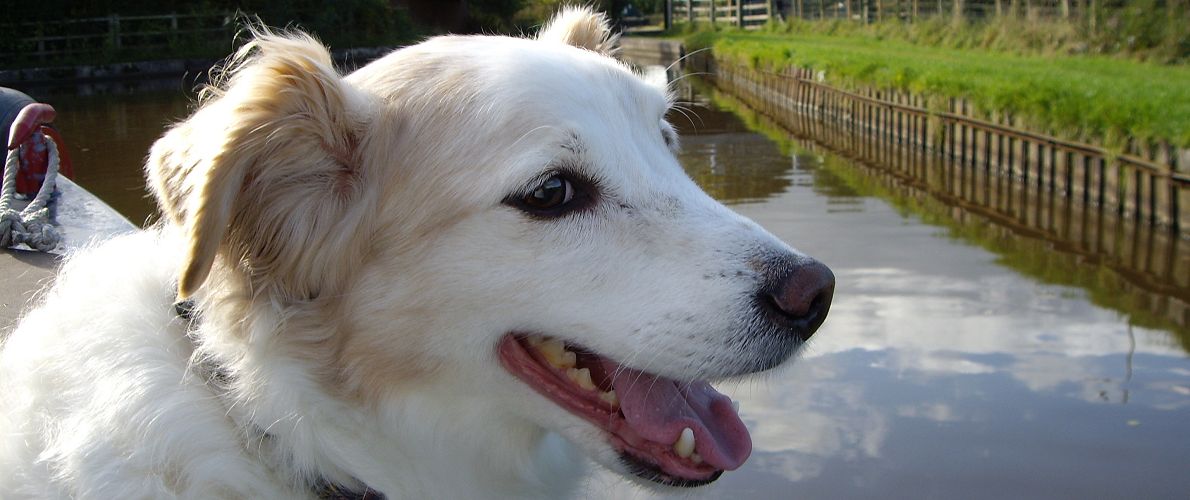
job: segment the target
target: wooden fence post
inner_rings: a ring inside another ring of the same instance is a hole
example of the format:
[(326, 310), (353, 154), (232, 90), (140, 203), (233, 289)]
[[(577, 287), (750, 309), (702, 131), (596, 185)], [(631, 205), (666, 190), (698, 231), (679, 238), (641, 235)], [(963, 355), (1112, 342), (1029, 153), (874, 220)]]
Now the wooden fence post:
[(111, 14), (108, 17), (109, 34), (113, 47), (118, 50), (121, 46), (120, 19), (118, 14)]

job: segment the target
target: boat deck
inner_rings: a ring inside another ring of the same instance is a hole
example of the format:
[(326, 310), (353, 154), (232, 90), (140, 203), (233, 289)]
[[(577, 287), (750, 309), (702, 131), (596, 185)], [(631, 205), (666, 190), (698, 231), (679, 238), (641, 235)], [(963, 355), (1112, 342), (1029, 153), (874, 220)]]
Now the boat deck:
[(0, 290), (0, 338), (6, 335), (13, 327), (20, 313), (38, 291), (51, 282), (61, 257), (58, 255), (32, 251), (7, 249), (0, 252), (0, 275), (4, 276)]
[(67, 179), (60, 177), (58, 187), (62, 194), (58, 201), (57, 216), (58, 225), (63, 234), (63, 244), (53, 254), (19, 249), (0, 249), (0, 340), (13, 329), (22, 312), (33, 298), (52, 281), (58, 267), (66, 254), (97, 240), (105, 239), (117, 234), (135, 231), (137, 227), (88, 191)]

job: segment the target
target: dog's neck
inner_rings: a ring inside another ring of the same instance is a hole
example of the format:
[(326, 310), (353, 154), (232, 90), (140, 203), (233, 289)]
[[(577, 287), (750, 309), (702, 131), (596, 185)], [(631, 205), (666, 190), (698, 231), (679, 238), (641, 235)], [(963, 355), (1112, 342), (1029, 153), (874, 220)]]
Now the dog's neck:
[[(353, 486), (341, 484), (319, 477), (306, 488), (319, 500), (386, 500), (386, 496), (364, 484), (360, 485), (358, 480), (352, 480)], [(235, 384), (231, 370), (214, 357), (207, 357), (200, 360), (195, 366), (196, 370), (212, 391), (222, 395), (227, 393)], [(197, 340), (197, 327), (201, 323), (194, 300), (184, 300), (174, 304), (175, 314), (189, 324), (186, 337), (193, 342)], [(263, 448), (266, 443), (270, 443), (276, 438), (258, 425), (250, 425), (244, 427), (251, 441), (258, 443), (258, 447)], [(195, 344), (195, 350), (198, 351), (199, 346)]]
[[(317, 498), (560, 498), (573, 489), (585, 470), (585, 460), (564, 440), (522, 420), (501, 416), (495, 409), (479, 407), (475, 399), (463, 397), (466, 388), (429, 385), (405, 392), (376, 408), (365, 409), (330, 396), (315, 382), (299, 376), (311, 372), (297, 360), (285, 358), (279, 349), (253, 349), (243, 344), (253, 336), (245, 332), (227, 337), (237, 325), (207, 323), (191, 304), (180, 304), (178, 313), (192, 318), (191, 335), (195, 343), (197, 365), (211, 389), (218, 394), (245, 436), (245, 448), (270, 464), (279, 478), (299, 478)], [(255, 356), (247, 363), (245, 353), (250, 350)], [(455, 394), (461, 397), (443, 398), (442, 394)]]

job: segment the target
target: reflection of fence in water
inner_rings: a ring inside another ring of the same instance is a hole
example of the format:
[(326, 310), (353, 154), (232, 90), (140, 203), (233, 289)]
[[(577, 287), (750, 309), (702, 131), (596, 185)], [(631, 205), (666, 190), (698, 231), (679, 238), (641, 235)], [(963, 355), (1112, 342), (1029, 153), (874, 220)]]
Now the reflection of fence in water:
[(1190, 177), (1140, 158), (1123, 156), (1113, 158), (1096, 148), (1012, 130), (1001, 125), (971, 120), (956, 113), (930, 113), (910, 96), (896, 96), (903, 104), (884, 101), (889, 97), (875, 91), (865, 94), (843, 92), (812, 80), (808, 72), (768, 73), (703, 58), (690, 66), (707, 71), (715, 84), (789, 131), (857, 160), (874, 174), (920, 189), (953, 208), (951, 216), (962, 220), (968, 212), (990, 219), (1011, 232), (1037, 239), (1046, 246), (1033, 254), (1057, 249), (1046, 259), (1101, 263), (1116, 272), (1117, 300), (1129, 300), (1128, 310), (1144, 310), (1184, 328), (1190, 323), (1190, 242), (1177, 231), (1188, 222), (1186, 198), (1190, 191)]

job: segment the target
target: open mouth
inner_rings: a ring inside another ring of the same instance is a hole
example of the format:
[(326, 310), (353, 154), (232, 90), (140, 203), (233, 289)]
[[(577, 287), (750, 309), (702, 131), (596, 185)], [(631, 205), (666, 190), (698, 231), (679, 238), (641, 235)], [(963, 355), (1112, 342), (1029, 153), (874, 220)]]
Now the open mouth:
[(509, 334), (502, 339), (498, 348), (500, 359), (508, 371), (556, 404), (602, 429), (627, 468), (640, 477), (671, 486), (698, 486), (712, 482), (725, 471), (739, 468), (751, 452), (750, 437), (732, 401), (702, 380), (680, 381), (629, 368), (581, 347), (539, 335)]

